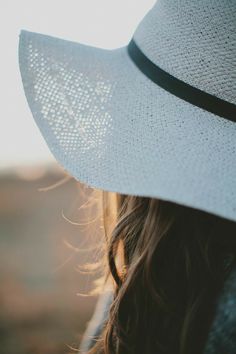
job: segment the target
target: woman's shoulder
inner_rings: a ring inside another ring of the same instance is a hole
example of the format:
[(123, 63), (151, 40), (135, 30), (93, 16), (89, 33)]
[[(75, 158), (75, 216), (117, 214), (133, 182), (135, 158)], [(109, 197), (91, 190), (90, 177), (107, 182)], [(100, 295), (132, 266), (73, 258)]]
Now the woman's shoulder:
[(101, 294), (100, 295), (96, 304), (94, 313), (93, 313), (92, 317), (88, 323), (87, 327), (82, 339), (79, 350), (79, 353), (84, 354), (82, 353), (87, 353), (88, 350), (91, 349), (96, 342), (100, 335), (102, 331), (104, 325), (108, 317), (109, 310), (112, 302), (113, 300), (113, 292), (112, 290), (108, 290)]
[(217, 301), (215, 316), (209, 333), (205, 349), (204, 354), (236, 354), (236, 264), (234, 263), (230, 272), (225, 281), (223, 288)]
[[(218, 297), (214, 319), (208, 335), (208, 338), (205, 347), (204, 354), (236, 354), (236, 262), (232, 268), (225, 281), (223, 288), (219, 297)], [(84, 335), (80, 348), (80, 353), (86, 353), (93, 345), (98, 338), (102, 330), (104, 324), (108, 316), (109, 309), (113, 299), (113, 292), (112, 291), (101, 294), (96, 306), (95, 311)], [(226, 264), (232, 260), (230, 255), (226, 260)]]

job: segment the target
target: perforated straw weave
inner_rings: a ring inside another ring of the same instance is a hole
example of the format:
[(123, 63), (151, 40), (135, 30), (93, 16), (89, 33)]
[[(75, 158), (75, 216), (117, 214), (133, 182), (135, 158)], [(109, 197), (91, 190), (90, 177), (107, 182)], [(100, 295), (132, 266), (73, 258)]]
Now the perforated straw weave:
[[(94, 47), (38, 33), (22, 30), (19, 43), (19, 58), (20, 70), (26, 97), (34, 118), (51, 151), (59, 163), (76, 179), (93, 187), (126, 194), (155, 197), (199, 209), (236, 221), (236, 123), (199, 108), (177, 97), (155, 84), (142, 73), (128, 55), (127, 46), (111, 50)], [(148, 58), (172, 75), (204, 91), (235, 104), (236, 100), (236, 36), (235, 32), (236, 14), (236, 2), (228, 0), (187, 0), (183, 1), (159, 0), (139, 24), (133, 37)]]

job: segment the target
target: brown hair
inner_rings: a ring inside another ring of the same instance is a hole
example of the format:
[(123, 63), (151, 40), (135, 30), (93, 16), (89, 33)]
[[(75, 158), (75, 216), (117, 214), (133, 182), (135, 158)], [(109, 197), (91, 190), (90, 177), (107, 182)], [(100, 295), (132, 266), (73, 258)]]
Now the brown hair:
[[(225, 280), (235, 261), (236, 245), (236, 223), (209, 213), (171, 202), (154, 198), (126, 195), (116, 193), (112, 200), (110, 192), (103, 192), (104, 222), (107, 244), (106, 255), (109, 267), (106, 279), (111, 275), (115, 282), (114, 299), (100, 338), (88, 354), (150, 354), (154, 353), (163, 354), (201, 354), (214, 314), (216, 300)], [(121, 270), (116, 261), (120, 246), (122, 246), (123, 265)], [(116, 217), (114, 225), (111, 230), (107, 231), (111, 226), (110, 211), (115, 205)], [(229, 253), (232, 257), (230, 263), (226, 264), (226, 257)]]

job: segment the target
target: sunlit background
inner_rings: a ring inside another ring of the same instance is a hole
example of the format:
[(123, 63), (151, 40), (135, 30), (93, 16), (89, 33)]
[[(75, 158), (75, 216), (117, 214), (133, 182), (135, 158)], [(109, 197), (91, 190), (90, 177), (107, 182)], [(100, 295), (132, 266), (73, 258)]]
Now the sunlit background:
[(0, 27), (1, 54), (0, 77), (1, 96), (0, 115), (1, 119), (0, 140), (0, 168), (10, 167), (14, 165), (53, 161), (51, 156), (31, 117), (22, 89), (18, 65), (17, 48), (20, 28), (52, 35), (71, 40), (106, 48), (115, 48), (127, 44), (134, 31), (137, 24), (155, 2), (154, 0), (50, 0), (0, 0), (1, 7), (0, 12)]
[[(0, 113), (0, 276), (1, 283), (0, 292), (0, 354), (52, 354), (73, 353), (72, 347), (77, 348), (85, 328), (93, 312), (97, 297), (93, 296), (85, 297), (81, 295), (89, 292), (95, 275), (82, 274), (79, 270), (81, 265), (95, 260), (100, 255), (92, 249), (100, 240), (100, 229), (97, 220), (87, 225), (88, 211), (82, 207), (91, 191), (68, 177), (52, 156), (33, 119), (27, 105), (22, 86), (18, 64), (18, 37), (21, 29), (39, 32), (87, 44), (110, 49), (126, 45), (130, 39), (138, 23), (153, 5), (156, 0), (0, 0), (0, 40), (1, 44), (0, 87), (1, 98)], [(57, 184), (57, 188), (46, 188)], [(92, 210), (92, 214), (96, 215), (96, 209)], [(82, 250), (90, 246), (90, 251)]]

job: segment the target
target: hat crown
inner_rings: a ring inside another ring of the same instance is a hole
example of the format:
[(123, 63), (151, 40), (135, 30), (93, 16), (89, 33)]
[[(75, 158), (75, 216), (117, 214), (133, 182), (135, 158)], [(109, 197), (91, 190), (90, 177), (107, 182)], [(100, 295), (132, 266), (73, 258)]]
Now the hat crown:
[(133, 37), (138, 46), (149, 59), (161, 68), (179, 79), (201, 90), (232, 103), (236, 103), (236, 0), (158, 0), (151, 10), (146, 15), (135, 30)]

